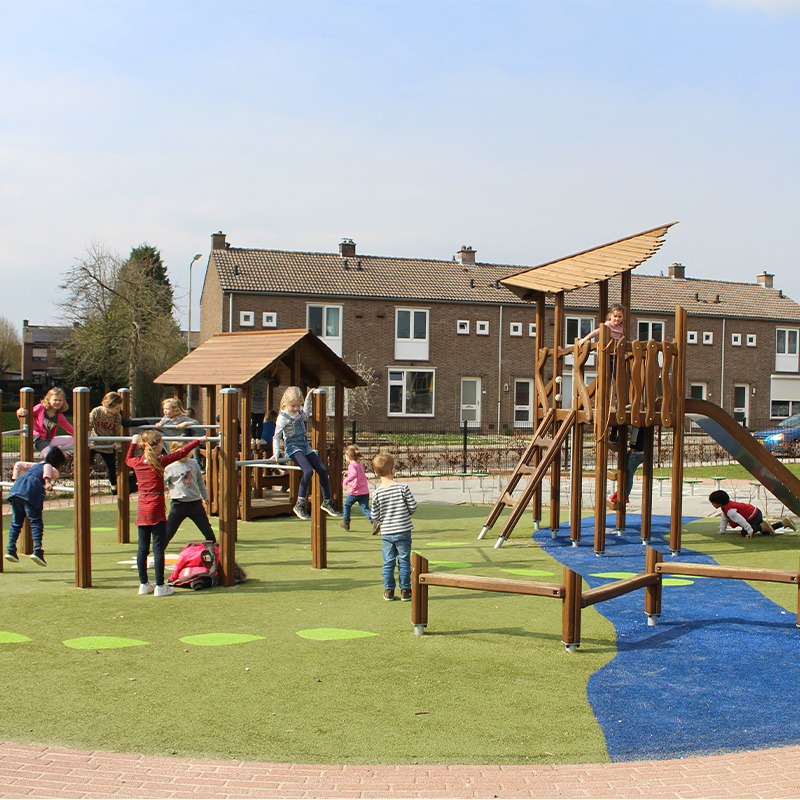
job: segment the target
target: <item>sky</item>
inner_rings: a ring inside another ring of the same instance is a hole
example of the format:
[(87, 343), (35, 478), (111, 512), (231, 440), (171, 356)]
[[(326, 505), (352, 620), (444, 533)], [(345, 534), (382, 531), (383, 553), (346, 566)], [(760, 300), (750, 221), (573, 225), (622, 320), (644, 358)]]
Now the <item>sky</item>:
[(753, 282), (764, 271), (775, 274), (775, 287), (800, 302), (800, 271), (794, 250), (800, 180), (800, 0), (285, 0), (0, 1), (4, 35), (0, 58), (0, 314), (15, 324), (63, 324), (65, 294), (58, 289), (70, 268), (96, 246), (124, 256), (143, 242), (159, 248), (175, 292), (182, 328), (187, 324), (190, 262), (200, 252), (192, 273), (192, 328), (199, 329), (199, 302), (212, 233), (223, 230), (233, 247), (335, 252), (342, 237), (352, 238), (361, 254), (450, 259), (464, 243), (476, 249), (478, 261), (533, 266), (677, 220), (660, 251), (636, 271), (658, 275), (676, 261), (685, 265), (687, 277)]

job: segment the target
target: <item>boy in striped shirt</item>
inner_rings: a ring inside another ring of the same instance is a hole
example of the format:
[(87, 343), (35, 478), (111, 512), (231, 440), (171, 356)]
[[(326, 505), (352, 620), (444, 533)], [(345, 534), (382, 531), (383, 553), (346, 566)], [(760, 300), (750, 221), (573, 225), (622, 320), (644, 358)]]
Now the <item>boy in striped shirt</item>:
[(379, 452), (372, 460), (372, 469), (381, 481), (373, 495), (372, 506), (372, 515), (375, 526), (379, 523), (382, 539), (384, 596), (385, 600), (395, 600), (395, 563), (398, 569), (401, 594), (401, 600), (411, 600), (411, 532), (413, 528), (410, 516), (417, 510), (417, 503), (407, 484), (395, 483), (394, 478), (394, 459), (389, 453)]

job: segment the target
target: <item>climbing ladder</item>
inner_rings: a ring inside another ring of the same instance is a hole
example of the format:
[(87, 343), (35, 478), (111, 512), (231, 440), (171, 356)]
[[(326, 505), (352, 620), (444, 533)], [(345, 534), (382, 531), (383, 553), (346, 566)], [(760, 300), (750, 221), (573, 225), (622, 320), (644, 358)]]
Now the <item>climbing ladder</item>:
[[(503, 528), (494, 547), (499, 548), (509, 537), (559, 453), (575, 423), (577, 418), (577, 411), (570, 409), (549, 409), (543, 418), (510, 478), (505, 491), (501, 494), (478, 537), (481, 540), (493, 526), (506, 506), (513, 508)], [(512, 495), (525, 477), (528, 481), (517, 498)]]

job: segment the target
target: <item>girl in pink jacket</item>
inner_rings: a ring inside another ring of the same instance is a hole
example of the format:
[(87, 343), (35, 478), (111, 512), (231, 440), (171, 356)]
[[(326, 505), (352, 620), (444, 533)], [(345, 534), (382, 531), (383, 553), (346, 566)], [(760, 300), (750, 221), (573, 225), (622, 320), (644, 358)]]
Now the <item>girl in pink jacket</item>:
[(343, 519), (339, 524), (342, 529), (350, 530), (350, 517), (353, 504), (358, 503), (362, 511), (369, 521), (373, 521), (369, 506), (369, 486), (364, 468), (362, 464), (359, 450), (356, 445), (349, 445), (345, 450), (345, 457), (348, 463), (348, 467), (343, 482), (343, 487), (347, 495), (343, 506)]
[[(68, 411), (68, 405), (65, 393), (62, 388), (52, 388), (47, 393), (41, 403), (34, 406), (32, 413), (33, 443), (36, 451), (46, 455), (50, 448), (56, 446), (63, 450), (68, 450), (73, 448), (74, 441), (73, 437), (74, 433), (72, 425), (68, 422), (63, 412)], [(25, 410), (21, 408), (16, 411), (18, 419), (22, 420), (26, 414)], [(59, 427), (66, 431), (69, 436), (54, 436)]]

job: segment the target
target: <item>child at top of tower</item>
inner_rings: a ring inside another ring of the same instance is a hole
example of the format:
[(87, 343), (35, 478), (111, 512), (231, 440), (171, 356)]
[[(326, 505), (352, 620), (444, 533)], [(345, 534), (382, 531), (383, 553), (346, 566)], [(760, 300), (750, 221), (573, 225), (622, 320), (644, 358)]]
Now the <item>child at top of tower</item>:
[[(606, 321), (603, 324), (608, 328), (612, 340), (620, 340), (624, 333), (624, 319), (625, 315), (624, 308), (619, 303), (615, 303), (610, 306)], [(578, 344), (582, 345), (587, 341), (598, 337), (600, 332), (600, 326), (579, 340)]]

